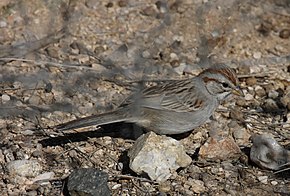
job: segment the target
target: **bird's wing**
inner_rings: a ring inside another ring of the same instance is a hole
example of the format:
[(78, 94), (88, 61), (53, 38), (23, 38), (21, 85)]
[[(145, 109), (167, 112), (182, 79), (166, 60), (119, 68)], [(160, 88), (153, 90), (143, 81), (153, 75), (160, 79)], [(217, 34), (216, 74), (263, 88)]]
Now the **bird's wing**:
[(123, 105), (126, 104), (126, 105), (134, 102), (144, 107), (148, 108), (164, 110), (178, 112), (190, 112), (199, 110), (205, 104), (202, 100), (202, 95), (196, 93), (196, 88), (192, 79), (187, 79), (185, 80), (177, 80), (163, 81), (153, 86), (146, 88), (140, 92), (135, 94), (131, 96), (125, 101)]

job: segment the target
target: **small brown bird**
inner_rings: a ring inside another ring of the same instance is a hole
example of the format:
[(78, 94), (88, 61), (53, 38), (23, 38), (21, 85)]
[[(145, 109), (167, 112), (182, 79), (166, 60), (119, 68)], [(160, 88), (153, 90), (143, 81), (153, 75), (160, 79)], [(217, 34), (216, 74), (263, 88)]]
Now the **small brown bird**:
[(56, 128), (60, 130), (66, 130), (79, 128), (96, 125), (101, 125), (119, 122), (125, 122), (134, 123), (151, 131), (161, 134), (178, 134), (188, 132), (205, 123), (214, 112), (220, 101), (232, 93), (239, 95), (243, 95), (238, 83), (238, 80), (234, 71), (224, 64), (218, 64), (205, 70), (195, 77), (189, 79), (179, 80), (171, 80), (159, 82), (154, 86), (145, 88), (141, 91), (130, 96), (116, 110), (102, 114), (90, 116), (58, 125)]

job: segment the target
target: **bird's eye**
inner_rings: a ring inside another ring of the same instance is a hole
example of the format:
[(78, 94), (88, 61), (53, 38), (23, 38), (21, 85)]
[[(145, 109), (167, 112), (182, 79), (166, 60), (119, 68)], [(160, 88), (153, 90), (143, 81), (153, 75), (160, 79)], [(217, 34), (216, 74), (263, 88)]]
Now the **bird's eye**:
[(229, 84), (224, 82), (222, 84), (223, 88), (229, 88)]

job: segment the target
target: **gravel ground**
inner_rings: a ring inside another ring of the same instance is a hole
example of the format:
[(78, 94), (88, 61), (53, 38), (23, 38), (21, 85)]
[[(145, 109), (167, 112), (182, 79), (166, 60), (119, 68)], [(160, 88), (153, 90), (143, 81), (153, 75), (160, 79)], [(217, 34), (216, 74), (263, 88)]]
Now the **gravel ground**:
[[(3, 195), (62, 195), (64, 179), (76, 168), (90, 167), (99, 168), (109, 174), (109, 187), (113, 195), (192, 195), (196, 194), (213, 195), (290, 195), (289, 170), (278, 172), (261, 169), (249, 160), (250, 136), (255, 133), (272, 135), (285, 148), (290, 148), (290, 24), (290, 4), (288, 0), (241, 1), (237, 0), (196, 0), (142, 1), (120, 0), (116, 1), (102, 0), (59, 1), (29, 0), (1, 0), (0, 5), (0, 79), (1, 83), (0, 110), (0, 164), (0, 189)], [(101, 113), (116, 108), (128, 94), (138, 87), (134, 82), (139, 80), (176, 79), (190, 77), (217, 62), (225, 62), (237, 70), (245, 98), (232, 97), (222, 104), (214, 115), (217, 123), (207, 123), (180, 140), (193, 160), (189, 167), (178, 170), (166, 182), (158, 184), (129, 170), (126, 154), (138, 136), (131, 125), (125, 124), (108, 125), (97, 131), (93, 128), (78, 132), (60, 133), (49, 128), (61, 123), (80, 117)], [(222, 137), (232, 136), (243, 152), (239, 158), (227, 160), (207, 160), (198, 156), (199, 148), (208, 140), (209, 136)], [(34, 183), (33, 177), (15, 176), (8, 173), (6, 167), (9, 162), (24, 159), (35, 160), (41, 165), (40, 173), (53, 172), (54, 176), (42, 183)]]

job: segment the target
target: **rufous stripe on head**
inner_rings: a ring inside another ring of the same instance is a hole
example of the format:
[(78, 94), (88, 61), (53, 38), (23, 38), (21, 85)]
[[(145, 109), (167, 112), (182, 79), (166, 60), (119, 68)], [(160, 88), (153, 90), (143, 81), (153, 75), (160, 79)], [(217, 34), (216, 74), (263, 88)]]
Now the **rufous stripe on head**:
[(238, 83), (238, 80), (236, 76), (236, 74), (233, 69), (230, 68), (222, 64), (217, 64), (219, 65), (214, 65), (214, 66), (208, 69), (207, 68), (207, 72), (214, 74), (219, 73), (223, 75), (228, 79), (235, 85), (239, 84)]

